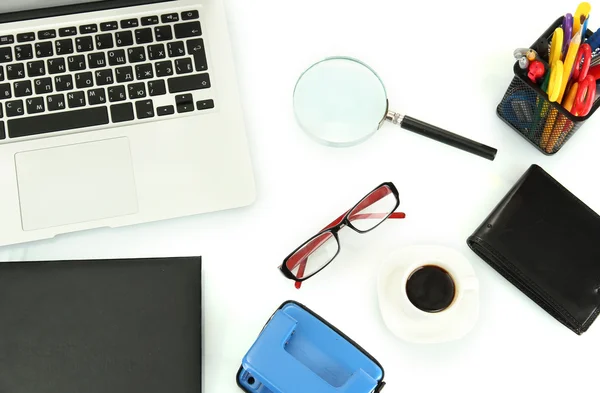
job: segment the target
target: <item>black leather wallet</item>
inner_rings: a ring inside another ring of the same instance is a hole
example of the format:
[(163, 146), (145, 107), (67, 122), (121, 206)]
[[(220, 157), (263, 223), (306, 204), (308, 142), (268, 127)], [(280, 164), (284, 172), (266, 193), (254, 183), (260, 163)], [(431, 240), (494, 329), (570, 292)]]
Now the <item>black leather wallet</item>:
[(579, 335), (588, 330), (600, 311), (600, 217), (586, 205), (537, 165), (532, 165), (529, 169), (467, 241), (470, 248), (520, 290), (559, 321)]

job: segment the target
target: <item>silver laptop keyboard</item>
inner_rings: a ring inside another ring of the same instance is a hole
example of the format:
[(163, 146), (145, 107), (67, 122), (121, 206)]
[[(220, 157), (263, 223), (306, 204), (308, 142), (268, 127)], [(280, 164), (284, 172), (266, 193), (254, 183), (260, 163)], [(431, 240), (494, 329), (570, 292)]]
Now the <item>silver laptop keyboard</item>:
[(212, 110), (215, 106), (214, 99), (194, 99), (194, 93), (211, 87), (200, 17), (197, 10), (107, 21), (95, 24), (72, 26), (0, 36), (0, 144), (56, 132), (80, 129), (92, 129), (113, 124), (125, 124), (184, 115), (194, 112)]

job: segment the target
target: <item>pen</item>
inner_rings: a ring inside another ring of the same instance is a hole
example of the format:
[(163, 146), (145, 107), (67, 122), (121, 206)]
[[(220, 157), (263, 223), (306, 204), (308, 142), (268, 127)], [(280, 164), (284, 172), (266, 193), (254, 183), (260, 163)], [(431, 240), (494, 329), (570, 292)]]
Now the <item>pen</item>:
[[(573, 38), (576, 33), (581, 32), (583, 27), (585, 23), (588, 18), (591, 11), (591, 5), (587, 2), (583, 2), (578, 5), (575, 14), (573, 18)], [(581, 36), (585, 38), (585, 32), (584, 30)]]
[(572, 38), (573, 30), (573, 17), (571, 13), (567, 13), (563, 19), (562, 27), (564, 32), (564, 36), (562, 49), (561, 54), (561, 60), (563, 60), (566, 53), (568, 49), (569, 44)]

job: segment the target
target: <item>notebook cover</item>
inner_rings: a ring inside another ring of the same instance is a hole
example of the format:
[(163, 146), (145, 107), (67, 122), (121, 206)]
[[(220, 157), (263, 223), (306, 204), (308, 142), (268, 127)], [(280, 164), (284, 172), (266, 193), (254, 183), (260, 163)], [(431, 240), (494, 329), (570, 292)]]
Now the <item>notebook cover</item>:
[(0, 392), (5, 393), (108, 393), (163, 393), (167, 392), (188, 393), (201, 393), (201, 258), (188, 258), (0, 263)]
[(586, 205), (539, 166), (533, 164), (467, 241), (472, 250), (520, 290), (560, 322), (579, 335), (586, 331), (594, 321), (600, 310), (600, 217)]

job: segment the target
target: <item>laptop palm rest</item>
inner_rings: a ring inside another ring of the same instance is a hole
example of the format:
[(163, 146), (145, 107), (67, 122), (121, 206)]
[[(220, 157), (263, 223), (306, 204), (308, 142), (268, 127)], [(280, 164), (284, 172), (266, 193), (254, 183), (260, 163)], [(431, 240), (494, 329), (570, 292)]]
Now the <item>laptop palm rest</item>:
[(37, 230), (122, 216), (138, 213), (138, 202), (128, 137), (119, 138), (19, 153), (15, 157), (22, 224), (24, 231)]

